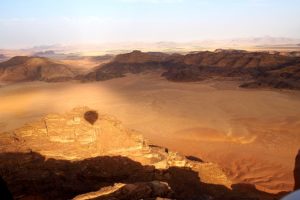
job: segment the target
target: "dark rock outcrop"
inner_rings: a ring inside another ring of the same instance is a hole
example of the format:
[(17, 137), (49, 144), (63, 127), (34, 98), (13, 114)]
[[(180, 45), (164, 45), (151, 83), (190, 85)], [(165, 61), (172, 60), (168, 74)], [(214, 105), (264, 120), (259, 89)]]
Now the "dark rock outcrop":
[(12, 194), (11, 193), (8, 188), (6, 183), (2, 178), (0, 175), (0, 199), (7, 200), (13, 200)]
[(176, 63), (175, 67), (169, 67), (167, 71), (163, 74), (168, 80), (177, 81), (189, 81), (202, 80), (213, 77), (227, 77), (238, 78), (244, 82), (241, 86), (246, 88), (269, 87), (281, 89), (300, 89), (300, 57), (285, 56), (263, 52), (256, 52), (236, 51), (234, 50), (228, 51), (207, 52), (201, 52), (187, 55), (183, 57), (179, 63)]
[(296, 190), (300, 189), (300, 149), (296, 157), (295, 161), (295, 165), (294, 174), (295, 184), (294, 189)]
[[(152, 166), (145, 166), (128, 158), (120, 156), (101, 156), (78, 161), (72, 161), (51, 159), (47, 159), (39, 154), (33, 152), (31, 153), (4, 153), (0, 154), (0, 163), (1, 175), (7, 182), (8, 186), (15, 197), (22, 196), (30, 196), (37, 195), (42, 199), (69, 199), (77, 195), (99, 190), (101, 188), (113, 185), (121, 182), (127, 184), (131, 184), (120, 191), (111, 195), (116, 196), (136, 195), (141, 198), (160, 197), (170, 197), (178, 199), (200, 199), (204, 196), (205, 190), (201, 189), (206, 185), (201, 183), (199, 178), (198, 173), (188, 168), (172, 167), (165, 170), (160, 170), (156, 169)], [(166, 182), (166, 186), (160, 187), (156, 181)], [(131, 189), (132, 191), (127, 193), (126, 189)], [(125, 199), (137, 199), (135, 198), (122, 198)]]

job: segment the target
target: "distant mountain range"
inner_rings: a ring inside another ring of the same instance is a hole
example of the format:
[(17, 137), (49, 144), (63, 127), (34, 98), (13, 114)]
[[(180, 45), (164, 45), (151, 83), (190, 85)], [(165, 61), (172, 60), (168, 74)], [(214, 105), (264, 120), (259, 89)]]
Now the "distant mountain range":
[[(299, 52), (280, 53), (278, 52), (252, 52), (241, 50), (224, 50), (220, 49), (213, 52), (209, 51), (203, 51), (186, 54), (169, 54), (161, 52), (143, 52), (136, 50), (132, 52), (118, 55), (112, 60), (110, 55), (105, 56), (95, 57), (93, 59), (108, 59), (112, 61), (100, 65), (88, 73), (75, 73), (76, 70), (69, 66), (49, 58), (18, 56), (0, 64), (0, 81), (14, 82), (25, 81), (32, 81), (36, 80), (53, 82), (54, 81), (59, 81), (78, 80), (86, 82), (91, 81), (102, 81), (125, 76), (128, 73), (139, 73), (159, 70), (163, 71), (162, 76), (171, 81), (187, 82), (194, 81), (199, 81), (209, 79), (222, 79), (226, 78), (238, 80), (242, 82), (241, 87), (250, 88), (267, 87), (283, 89), (300, 89), (300, 56)], [(57, 55), (53, 52), (47, 52), (39, 55), (44, 55), (46, 54)]]
[(114, 60), (97, 68), (92, 72), (79, 79), (86, 81), (96, 81), (105, 80), (113, 78), (125, 76), (126, 73), (138, 73), (155, 70), (163, 70), (162, 76), (171, 81), (178, 81), (182, 82), (199, 81), (214, 78), (228, 78), (241, 80), (243, 83), (241, 87), (251, 88), (256, 87), (267, 87), (293, 89), (300, 89), (300, 58), (298, 54), (288, 54), (282, 55), (279, 53), (272, 54), (267, 52), (251, 52), (236, 50), (217, 50), (214, 52), (205, 51), (192, 53), (184, 55), (178, 54), (151, 53), (144, 53), (140, 51), (134, 51), (130, 53), (116, 56)]

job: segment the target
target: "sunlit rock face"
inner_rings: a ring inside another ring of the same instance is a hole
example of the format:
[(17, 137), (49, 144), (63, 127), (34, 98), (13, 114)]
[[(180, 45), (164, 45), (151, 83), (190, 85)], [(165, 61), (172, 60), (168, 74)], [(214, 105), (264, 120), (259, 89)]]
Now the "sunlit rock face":
[(296, 157), (295, 162), (294, 176), (295, 180), (295, 185), (294, 189), (296, 190), (300, 189), (300, 149)]
[(84, 107), (76, 108), (70, 112), (61, 115), (55, 114), (50, 114), (39, 121), (30, 123), (8, 134), (8, 142), (0, 147), (2, 151), (19, 151), (23, 152), (28, 150), (41, 153), (43, 155), (48, 157), (72, 160), (73, 159), (80, 159), (113, 153), (137, 150), (143, 148), (144, 142), (142, 136), (136, 132), (123, 127), (119, 121), (107, 115), (99, 115), (99, 118), (92, 124), (84, 118), (84, 114), (91, 109)]
[(20, 152), (24, 153), (31, 152), (35, 152), (39, 153), (47, 158), (51, 158), (69, 160), (80, 160), (92, 157), (101, 156), (125, 156), (144, 165), (152, 165), (157, 169), (167, 169), (172, 166), (181, 167), (188, 167), (196, 170), (201, 176), (201, 181), (209, 183), (216, 183), (230, 187), (231, 183), (223, 172), (216, 164), (204, 162), (200, 162), (187, 159), (175, 152), (169, 151), (164, 148), (150, 145), (150, 147), (139, 132), (125, 128), (118, 120), (110, 116), (98, 113), (97, 120), (92, 124), (84, 118), (86, 112), (92, 111), (92, 109), (85, 107), (78, 107), (65, 114), (50, 114), (38, 121), (30, 123), (18, 129), (11, 132), (1, 134), (0, 139), (1, 143), (0, 150), (2, 153), (7, 152)]
[[(163, 182), (155, 181), (151, 181), (153, 182), (149, 182), (130, 184), (124, 184), (120, 183), (116, 184), (113, 186), (102, 188), (98, 191), (84, 194), (76, 196), (73, 200), (84, 200), (93, 199), (101, 200), (124, 199), (136, 200), (143, 199), (155, 199), (155, 197), (159, 197), (162, 196), (167, 197), (171, 197), (172, 191), (168, 184)], [(162, 199), (168, 200), (165, 198), (156, 198), (159, 200), (159, 199), (164, 200)]]

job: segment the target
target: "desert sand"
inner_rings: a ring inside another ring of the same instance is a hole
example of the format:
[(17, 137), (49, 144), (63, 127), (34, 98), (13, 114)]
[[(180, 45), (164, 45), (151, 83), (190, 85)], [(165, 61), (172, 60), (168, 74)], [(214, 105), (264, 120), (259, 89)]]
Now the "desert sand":
[(259, 189), (269, 192), (276, 192), (293, 189), (292, 173), (294, 165), (294, 159), (298, 150), (300, 142), (300, 92), (292, 91), (245, 89), (239, 88), (237, 82), (231, 81), (208, 81), (193, 83), (177, 83), (168, 81), (153, 72), (148, 74), (132, 75), (125, 77), (102, 82), (84, 83), (71, 82), (65, 83), (53, 83), (35, 82), (14, 84), (0, 87), (0, 132), (14, 129), (25, 123), (39, 118), (49, 113), (63, 113), (77, 106), (86, 106), (96, 109), (102, 113), (113, 115), (119, 119), (128, 127), (141, 131), (150, 142), (157, 145), (165, 146), (186, 155), (198, 156), (202, 159), (218, 163), (232, 180), (237, 183), (241, 182), (254, 183)]

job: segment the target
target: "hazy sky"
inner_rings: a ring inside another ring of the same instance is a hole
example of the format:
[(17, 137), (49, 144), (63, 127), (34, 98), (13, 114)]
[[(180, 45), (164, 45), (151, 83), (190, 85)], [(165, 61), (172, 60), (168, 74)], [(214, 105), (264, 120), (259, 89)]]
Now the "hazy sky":
[(160, 41), (185, 41), (260, 36), (268, 36), (300, 38), (300, 0), (0, 0), (0, 48), (6, 48), (27, 47), (37, 45), (56, 44), (60, 43), (65, 44), (132, 41), (143, 41), (147, 42)]

